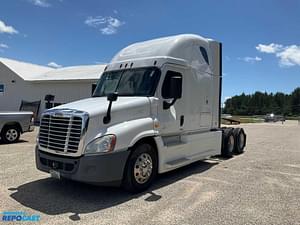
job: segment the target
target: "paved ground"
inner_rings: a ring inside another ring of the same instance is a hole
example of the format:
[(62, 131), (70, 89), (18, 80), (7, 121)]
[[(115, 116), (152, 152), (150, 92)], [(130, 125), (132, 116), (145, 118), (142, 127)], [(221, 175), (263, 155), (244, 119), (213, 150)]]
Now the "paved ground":
[(22, 141), (16, 144), (8, 145), (0, 145), (0, 211), (24, 211), (29, 213), (41, 215), (41, 224), (68, 224), (72, 223), (95, 224), (236, 224), (300, 224), (300, 126), (295, 122), (287, 121), (283, 126), (279, 123), (273, 124), (255, 124), (243, 125), (248, 135), (248, 143), (245, 154), (226, 160), (216, 159), (197, 163), (161, 176), (155, 183), (152, 189), (145, 193), (138, 195), (131, 195), (119, 189), (103, 188), (67, 181), (59, 181), (51, 179), (47, 174), (35, 170), (34, 155), (34, 145), (36, 133), (30, 133), (22, 136)]

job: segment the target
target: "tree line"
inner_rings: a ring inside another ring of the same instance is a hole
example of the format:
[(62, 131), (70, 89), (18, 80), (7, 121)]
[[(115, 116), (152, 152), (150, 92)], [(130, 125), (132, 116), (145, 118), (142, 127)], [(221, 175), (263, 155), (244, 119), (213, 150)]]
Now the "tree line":
[(237, 95), (230, 98), (225, 101), (225, 105), (223, 109), (223, 113), (235, 115), (264, 115), (270, 113), (272, 113), (287, 116), (300, 116), (300, 87), (297, 87), (291, 94), (287, 94), (279, 92), (274, 94), (265, 92), (265, 93), (257, 91), (253, 94), (247, 95), (243, 93), (241, 95)]

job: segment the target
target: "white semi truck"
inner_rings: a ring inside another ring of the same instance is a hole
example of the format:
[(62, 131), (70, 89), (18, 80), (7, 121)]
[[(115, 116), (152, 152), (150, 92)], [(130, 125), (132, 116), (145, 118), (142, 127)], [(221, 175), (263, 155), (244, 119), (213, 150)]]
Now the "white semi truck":
[(107, 66), (98, 83), (92, 98), (85, 99), (56, 107), (47, 111), (42, 115), (36, 149), (36, 164), (38, 169), (49, 173), (55, 178), (65, 178), (93, 184), (108, 185), (122, 185), (125, 189), (135, 192), (142, 191), (149, 187), (157, 175), (215, 155), (221, 155), (225, 157), (231, 157), (233, 153), (242, 153), (246, 144), (246, 134), (242, 128), (220, 128), (221, 115), (222, 53), (222, 46), (219, 42), (196, 35), (185, 34), (151, 40), (133, 44), (121, 50)]

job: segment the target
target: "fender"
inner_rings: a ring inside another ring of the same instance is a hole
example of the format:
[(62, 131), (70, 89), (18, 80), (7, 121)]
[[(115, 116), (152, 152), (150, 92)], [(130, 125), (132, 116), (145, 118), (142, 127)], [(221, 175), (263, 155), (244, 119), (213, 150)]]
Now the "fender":
[(145, 137), (149, 137), (158, 135), (158, 131), (154, 129), (154, 122), (153, 118), (149, 117), (138, 119), (123, 122), (112, 126), (107, 129), (106, 134), (115, 134), (117, 138), (116, 146), (115, 147), (115, 151), (117, 151), (127, 149), (131, 147), (141, 139)]

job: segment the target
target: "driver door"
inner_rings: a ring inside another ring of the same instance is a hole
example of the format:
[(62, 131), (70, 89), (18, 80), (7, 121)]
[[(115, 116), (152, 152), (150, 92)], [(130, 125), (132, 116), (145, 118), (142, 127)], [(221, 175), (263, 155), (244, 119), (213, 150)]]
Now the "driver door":
[[(178, 66), (165, 65), (162, 70), (162, 74), (166, 74), (165, 75), (163, 82), (161, 86), (160, 97), (158, 112), (158, 117), (160, 122), (161, 130), (161, 136), (180, 136), (184, 129), (185, 104), (184, 97), (185, 99), (184, 90), (184, 85), (185, 83), (183, 73), (184, 69)], [(170, 80), (172, 76), (178, 76), (182, 77), (182, 93), (181, 98), (177, 99), (174, 105), (167, 109), (163, 107), (165, 101), (170, 103), (173, 99), (166, 98), (166, 93), (170, 87)]]

